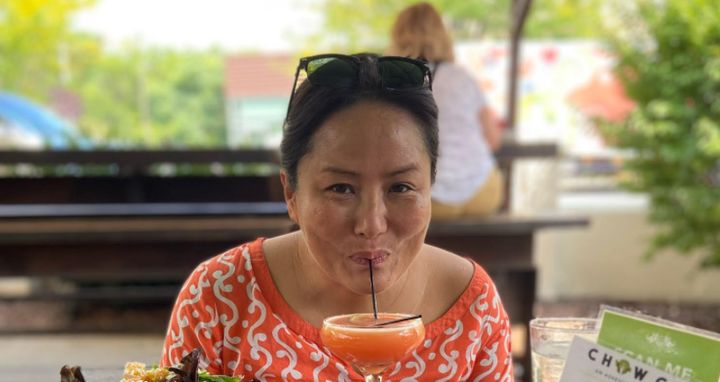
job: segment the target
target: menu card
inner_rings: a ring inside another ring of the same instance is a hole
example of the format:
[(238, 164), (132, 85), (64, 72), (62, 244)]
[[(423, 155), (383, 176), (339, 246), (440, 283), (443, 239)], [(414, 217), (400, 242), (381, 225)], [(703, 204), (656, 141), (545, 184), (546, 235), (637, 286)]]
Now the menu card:
[(680, 382), (681, 380), (665, 372), (636, 360), (628, 356), (592, 342), (581, 337), (575, 337), (572, 342), (562, 375), (559, 382), (635, 382), (639, 381), (648, 382)]
[(720, 382), (720, 335), (652, 317), (609, 307), (603, 307), (599, 317), (599, 331), (597, 343), (626, 355), (646, 364), (673, 375), (683, 381), (700, 382)]

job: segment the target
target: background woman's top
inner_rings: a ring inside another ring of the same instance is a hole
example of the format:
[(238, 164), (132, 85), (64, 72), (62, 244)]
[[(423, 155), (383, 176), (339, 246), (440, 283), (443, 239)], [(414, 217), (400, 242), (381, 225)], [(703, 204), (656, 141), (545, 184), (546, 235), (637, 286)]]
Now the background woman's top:
[[(253, 242), (240, 246), (200, 264), (185, 283), (179, 295), (171, 317), (161, 361), (162, 366), (172, 365), (194, 348), (202, 348), (205, 357), (200, 364), (214, 374), (241, 375), (261, 380), (334, 381), (363, 380), (360, 376), (322, 346), (318, 330), (298, 316), (285, 301), (273, 283), (262, 248), (262, 238)], [(439, 319), (426, 325), (426, 339), (410, 357), (392, 367), (384, 376), (387, 381), (413, 380), (422, 381), (512, 381), (509, 322), (493, 283), (481, 267), (476, 263), (471, 283), (451, 308)]]
[(491, 150), (483, 135), (479, 119), (479, 113), (486, 103), (485, 97), (472, 75), (464, 68), (452, 62), (441, 62), (435, 71), (433, 81), (433, 92), (439, 111), (439, 155), (436, 180), (432, 190), (433, 199), (446, 204), (458, 204), (469, 200), (485, 182), (496, 164)]

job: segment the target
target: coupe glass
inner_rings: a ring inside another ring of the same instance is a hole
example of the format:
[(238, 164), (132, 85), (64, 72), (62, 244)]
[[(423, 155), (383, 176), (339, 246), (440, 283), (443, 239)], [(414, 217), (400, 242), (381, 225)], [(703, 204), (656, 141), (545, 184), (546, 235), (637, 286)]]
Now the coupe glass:
[(334, 316), (324, 319), (320, 334), (323, 344), (335, 355), (349, 364), (364, 377), (366, 382), (381, 382), (383, 373), (391, 366), (405, 358), (423, 342), (425, 334), (425, 330), (421, 317), (386, 325), (377, 325), (382, 323), (405, 318), (413, 317), (412, 315), (392, 313), (379, 313), (376, 321), (371, 313), (362, 313)]

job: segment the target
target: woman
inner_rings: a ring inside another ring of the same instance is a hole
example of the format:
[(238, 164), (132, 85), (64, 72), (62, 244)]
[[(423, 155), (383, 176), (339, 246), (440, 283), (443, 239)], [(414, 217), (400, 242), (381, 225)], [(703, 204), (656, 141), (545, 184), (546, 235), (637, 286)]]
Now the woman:
[(433, 218), (448, 219), (471, 215), (488, 215), (497, 211), (502, 204), (504, 192), (503, 178), (495, 163), (493, 152), (500, 147), (502, 134), (500, 124), (494, 112), (489, 106), (482, 91), (473, 77), (466, 69), (454, 63), (453, 44), (438, 12), (431, 4), (423, 2), (404, 9), (397, 17), (392, 30), (389, 53), (401, 56), (422, 58), (430, 62), (433, 70), (433, 93), (439, 109), (439, 128), (440, 142), (437, 178), (432, 190), (433, 206)]
[(308, 77), (291, 96), (281, 149), (282, 161), (281, 179), (290, 217), (300, 227), (297, 232), (244, 244), (201, 264), (187, 280), (180, 293), (171, 317), (161, 363), (169, 366), (196, 346), (204, 351), (203, 365), (213, 374), (243, 375), (261, 380), (362, 380), (358, 374), (324, 348), (318, 335), (323, 319), (332, 315), (373, 311), (368, 263), (372, 264), (380, 311), (422, 314), (426, 329), (426, 340), (412, 355), (385, 374), (388, 379), (441, 380), (512, 380), (509, 321), (491, 280), (478, 264), (424, 243), (431, 215), (430, 190), (434, 175), (437, 152), (436, 108), (429, 87), (429, 69), (419, 61), (392, 57), (324, 55), (302, 59), (297, 71), (306, 70)]

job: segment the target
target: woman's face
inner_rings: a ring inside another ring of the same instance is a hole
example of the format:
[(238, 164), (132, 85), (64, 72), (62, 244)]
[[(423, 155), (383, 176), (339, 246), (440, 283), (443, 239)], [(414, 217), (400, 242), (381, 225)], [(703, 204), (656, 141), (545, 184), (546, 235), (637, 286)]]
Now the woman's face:
[(291, 190), (286, 184), (285, 189), (290, 216), (299, 224), (310, 256), (327, 277), (357, 293), (366, 294), (370, 292), (368, 263), (372, 261), (376, 291), (383, 291), (393, 284), (407, 269), (422, 247), (430, 218), (430, 159), (420, 135), (419, 126), (407, 111), (382, 103), (365, 101), (358, 103), (331, 116), (318, 130), (312, 140), (311, 150), (299, 162), (296, 190)]

